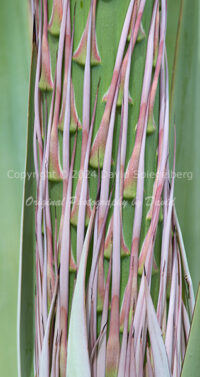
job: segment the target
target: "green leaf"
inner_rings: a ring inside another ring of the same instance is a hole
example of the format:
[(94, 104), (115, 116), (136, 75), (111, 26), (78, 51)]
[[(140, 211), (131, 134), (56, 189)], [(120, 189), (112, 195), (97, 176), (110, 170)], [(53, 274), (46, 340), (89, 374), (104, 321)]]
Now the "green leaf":
[(32, 143), (33, 135), (34, 113), (34, 88), (36, 64), (36, 48), (34, 42), (33, 44), (30, 83), (28, 122), (27, 147), (26, 170), (25, 168), (26, 176), (24, 186), (24, 195), (22, 216), (22, 231), (20, 253), (19, 289), (18, 300), (18, 376), (33, 376), (33, 370), (34, 338), (34, 306), (35, 274), (35, 219), (34, 221), (35, 213), (34, 199), (35, 197), (35, 180), (33, 175), (29, 176), (28, 173), (34, 172), (33, 149)]
[[(198, 127), (192, 127), (193, 123), (198, 125), (198, 106), (195, 107), (195, 103), (198, 99), (197, 90), (197, 58), (198, 50), (196, 49), (198, 36), (197, 29), (198, 12), (196, 12), (193, 23), (194, 9), (185, 1), (184, 13), (177, 72), (177, 78), (175, 84), (175, 101), (178, 145), (177, 162), (177, 171), (195, 170), (196, 178), (192, 181), (176, 180), (177, 204), (180, 221), (183, 228), (183, 235), (186, 242), (186, 249), (190, 250), (191, 242), (193, 251), (196, 247), (196, 253), (191, 255), (191, 268), (192, 265), (196, 282), (198, 278), (198, 264), (194, 255), (198, 255), (199, 234), (197, 230), (199, 226), (198, 187), (199, 178), (197, 173), (198, 166), (193, 163), (199, 160), (198, 149), (192, 148), (193, 142), (198, 143), (200, 131)], [(33, 305), (34, 293), (34, 229), (34, 215), (33, 206), (29, 207), (25, 206), (24, 211), (21, 267), (20, 325), (19, 329), (20, 349), (21, 347), (20, 360), (23, 376), (33, 376), (32, 361), (33, 353), (34, 309)], [(105, 28), (101, 30), (102, 20), (97, 18), (97, 33), (99, 47), (102, 57), (102, 64), (92, 69), (92, 100), (93, 102), (99, 76), (103, 77), (98, 103), (98, 110), (95, 125), (95, 134), (99, 126), (104, 107), (101, 103), (101, 98), (109, 86), (121, 28), (128, 0), (122, 8), (120, 0), (113, 2), (99, 2), (99, 14), (102, 18)], [(135, 126), (138, 114), (146, 48), (147, 39), (137, 44), (134, 54), (133, 63), (131, 69), (131, 86), (130, 91), (135, 103), (130, 111), (129, 138), (127, 148), (127, 161), (131, 153), (135, 135)], [(156, 161), (157, 133), (147, 137), (146, 170), (155, 171)], [(77, 101), (78, 113), (81, 114), (82, 102), (82, 95), (83, 69), (73, 62), (73, 79)], [(79, 26), (75, 31), (75, 47), (79, 41), (87, 17), (89, 1), (83, 6), (77, 7), (76, 22)], [(126, 225), (125, 238), (130, 248), (132, 227), (133, 209), (132, 204), (128, 203), (124, 212), (123, 220)], [(33, 171), (32, 146), (32, 136), (33, 114), (31, 105), (29, 128), (27, 171)], [(51, 199), (62, 198), (62, 185), (52, 183), (50, 189)], [(144, 17), (145, 30), (148, 34), (149, 22), (149, 15), (152, 9), (152, 1), (146, 3)], [(121, 261), (123, 270), (121, 288), (122, 294), (128, 274), (128, 258)], [(168, 20), (173, 19), (174, 24), (177, 24), (177, 12), (173, 12), (173, 0), (169, 0)], [(25, 199), (34, 194), (33, 182), (25, 180)], [(145, 220), (147, 209), (145, 205), (141, 243), (145, 235), (148, 226)], [(117, 116), (115, 139), (114, 143), (116, 147), (119, 130), (120, 117), (118, 111)], [(152, 183), (145, 181), (145, 192), (147, 196), (152, 194)], [(56, 49), (55, 38), (50, 41), (53, 57)], [(161, 228), (159, 228), (156, 250), (160, 252), (160, 240)], [(75, 169), (79, 169), (80, 152), (76, 159)], [(168, 53), (173, 57), (174, 45), (168, 47)], [(155, 117), (157, 121), (158, 105), (158, 95), (155, 106)], [(33, 105), (33, 83), (31, 87), (30, 101)], [(81, 150), (81, 133), (78, 138), (78, 149)], [(91, 193), (96, 192), (95, 181), (91, 186)], [(192, 70), (189, 79), (187, 76), (190, 69)], [(34, 70), (32, 65), (32, 80), (34, 75)], [(187, 115), (185, 110), (186, 106), (189, 110)], [(113, 156), (116, 161), (116, 149)], [(187, 204), (187, 197), (192, 199)], [(74, 238), (76, 240), (75, 230), (73, 230)], [(172, 39), (176, 40), (173, 34)]]
[(1, 293), (0, 308), (1, 317), (0, 326), (0, 365), (1, 375), (5, 377), (17, 376), (17, 333), (16, 329), (17, 319), (17, 301), (19, 257), (20, 232), (22, 201), (23, 181), (24, 175), (27, 120), (29, 79), (31, 51), (31, 38), (29, 3), (27, 0), (1, 1), (0, 20), (0, 121), (0, 140), (1, 144), (0, 151), (0, 175), (1, 179), (0, 190), (1, 206), (0, 227), (1, 231), (0, 250), (0, 289)]
[(183, 366), (181, 377), (188, 377), (190, 376), (195, 377), (199, 377), (200, 365), (200, 335), (199, 331), (200, 325), (200, 287), (199, 285), (196, 301), (193, 317), (190, 333), (187, 347)]
[(178, 52), (175, 82), (174, 101), (173, 109), (171, 119), (171, 128), (172, 128), (175, 115), (177, 138), (176, 173), (180, 172), (180, 177), (177, 176), (175, 183), (175, 202), (187, 254), (189, 266), (196, 292), (200, 278), (199, 268), (200, 260), (199, 246), (200, 242), (200, 215), (199, 187), (200, 185), (200, 149), (199, 147), (200, 133), (199, 121), (200, 117), (200, 108), (199, 104), (200, 92), (200, 76), (199, 65), (200, 49), (199, 44), (200, 26), (200, 6), (198, 0), (194, 0), (191, 8), (191, 1), (183, 0), (175, 1), (171, 0), (168, 3), (168, 19), (167, 42), (167, 50), (169, 59), (170, 77), (172, 72), (175, 38), (179, 9), (181, 1), (183, 1), (183, 13)]
[(146, 304), (147, 316), (148, 330), (149, 332), (152, 349), (153, 358), (154, 362), (155, 373), (155, 377), (160, 377), (160, 376), (164, 377), (169, 377), (171, 376), (166, 350), (163, 339), (162, 334), (157, 317), (153, 303), (151, 297), (148, 284), (145, 276), (145, 292)]
[(85, 282), (87, 262), (90, 241), (92, 234), (93, 226), (95, 215), (96, 206), (95, 206), (92, 213), (86, 235), (81, 256), (77, 279), (73, 297), (71, 313), (69, 329), (68, 350), (67, 362), (67, 366), (66, 377), (90, 377), (91, 375), (87, 338), (86, 310), (85, 305)]

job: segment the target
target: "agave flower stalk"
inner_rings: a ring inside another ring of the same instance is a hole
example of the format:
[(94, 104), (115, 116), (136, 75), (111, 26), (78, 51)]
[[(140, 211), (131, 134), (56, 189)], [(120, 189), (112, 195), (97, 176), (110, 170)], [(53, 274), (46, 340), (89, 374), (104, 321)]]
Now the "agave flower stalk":
[[(120, 4), (120, 36), (113, 48), (113, 69), (111, 77), (105, 73), (106, 67), (104, 53), (108, 46), (103, 42), (99, 27), (102, 22), (102, 11), (113, 4), (94, 0), (82, 2), (75, 7), (74, 0), (35, 1), (34, 6), (34, 39), (33, 60), (37, 63), (31, 74), (34, 79), (34, 120), (32, 137), (33, 153), (36, 174), (35, 243), (35, 303), (34, 376), (39, 377), (173, 377), (180, 377), (186, 350), (194, 306), (194, 293), (183, 240), (174, 202), (176, 141), (176, 133), (174, 137), (174, 155), (169, 144), (169, 79), (166, 44), (167, 0), (127, 0)], [(155, 170), (156, 177), (151, 185), (145, 175), (150, 167)], [(145, 207), (145, 196), (152, 195), (150, 210)], [(170, 169), (169, 154), (173, 154), (172, 180), (169, 175)], [(77, 114), (82, 106), (82, 128)], [(137, 54), (140, 50), (140, 71), (137, 65)], [(78, 179), (76, 185), (73, 176), (78, 168)], [(20, 377), (24, 377), (22, 365), (19, 364)], [(77, 31), (79, 24), (84, 27), (80, 35)], [(108, 91), (101, 102), (104, 89), (109, 87)], [(134, 79), (137, 74), (140, 82), (137, 86)], [(99, 171), (90, 179), (95, 167)], [(48, 8), (53, 10), (48, 21)], [(159, 156), (154, 169), (157, 150)]]
[[(129, 26), (130, 25), (131, 15), (133, 11), (134, 0), (130, 2), (130, 4), (127, 13), (122, 32), (119, 44), (114, 70), (107, 101), (103, 117), (91, 151), (90, 164), (95, 167), (99, 166), (98, 165), (98, 157), (101, 165), (102, 165), (105, 149), (106, 140), (108, 132), (109, 122), (112, 107), (112, 103), (115, 95), (116, 86), (118, 81), (125, 45), (127, 39)], [(139, 8), (138, 15), (138, 21), (139, 19), (138, 25), (141, 19), (143, 8), (141, 12)], [(145, 1), (141, 1), (141, 9), (144, 5)], [(135, 33), (137, 33), (137, 27)], [(139, 24), (138, 27), (139, 29)]]
[[(65, 205), (66, 199), (69, 180), (69, 172), (70, 168), (69, 163), (69, 157), (70, 151), (69, 153), (70, 137), (70, 130), (71, 108), (70, 104), (71, 92), (71, 64), (72, 54), (74, 35), (74, 28), (73, 26), (72, 39), (70, 39), (70, 48), (69, 57), (71, 57), (71, 59), (69, 59), (69, 63), (67, 67), (67, 82), (66, 93), (65, 97), (66, 103), (65, 108), (67, 109), (65, 113), (64, 123), (63, 136), (63, 197), (62, 214), (60, 222), (59, 241), (59, 249), (61, 244), (63, 223), (65, 214)], [(67, 38), (67, 33), (66, 35), (66, 40)], [(70, 21), (69, 18), (68, 21)], [(68, 12), (69, 14), (69, 9)]]
[(77, 235), (77, 261), (79, 265), (79, 263), (81, 252), (83, 245), (84, 236), (86, 211), (89, 206), (87, 208), (87, 203), (86, 205), (88, 194), (88, 170), (89, 156), (92, 137), (94, 122), (95, 118), (97, 99), (98, 93), (98, 89), (97, 87), (97, 92), (94, 107), (92, 119), (89, 133), (88, 137), (87, 146), (84, 164), (82, 183), (81, 191), (80, 196), (80, 202), (81, 204), (79, 208), (78, 214)]
[[(148, 252), (148, 248), (155, 235), (156, 228), (157, 226), (160, 207), (160, 202), (161, 194), (163, 189), (164, 181), (164, 177), (165, 167), (167, 163), (168, 149), (168, 131), (169, 111), (168, 88), (167, 84), (166, 86), (165, 84), (165, 99), (166, 103), (165, 108), (165, 117), (164, 121), (163, 140), (163, 145), (161, 157), (160, 170), (158, 176), (158, 183), (155, 196), (154, 198), (153, 211), (154, 216), (152, 216), (152, 217), (147, 236), (144, 241), (143, 245), (139, 258), (139, 268), (141, 268), (145, 261)], [(165, 77), (166, 82), (168, 82), (168, 78), (167, 69), (166, 67), (166, 79)], [(167, 63), (166, 66), (167, 68)]]
[(68, 82), (70, 82), (71, 88), (70, 87), (71, 106), (70, 127), (70, 131), (72, 132), (76, 130), (77, 126), (81, 129), (81, 126), (79, 118), (77, 112), (75, 98), (74, 87), (71, 78), (72, 77), (68, 78), (68, 68), (71, 61), (71, 50), (70, 52), (71, 46), (71, 23), (70, 8), (68, 8), (67, 19), (66, 29), (65, 42), (65, 61), (64, 76), (64, 80), (62, 94), (62, 102), (59, 119), (59, 129), (63, 131), (65, 114), (66, 102), (66, 96), (68, 84)]
[[(113, 242), (114, 219), (114, 212), (111, 218), (106, 237), (105, 241), (104, 250), (104, 255), (106, 258), (110, 258)], [(123, 189), (123, 162), (121, 162), (120, 173), (120, 199), (119, 203), (120, 207), (120, 215), (122, 219), (122, 209)], [(129, 250), (125, 242), (123, 230), (123, 227), (121, 230), (121, 256), (124, 256), (129, 255)], [(120, 130), (122, 129), (123, 123), (123, 105), (122, 107), (121, 126)], [(123, 161), (123, 158), (120, 159)]]
[(106, 342), (107, 328), (109, 300), (109, 290), (110, 286), (111, 270), (111, 258), (110, 260), (108, 274), (105, 289), (105, 293), (104, 304), (102, 313), (101, 324), (101, 328), (102, 338), (100, 343), (98, 347), (97, 356), (97, 365), (96, 369), (97, 371), (96, 373), (97, 377), (101, 377), (105, 376), (106, 366)]
[(154, 66), (155, 68), (156, 64), (158, 53), (159, 39), (160, 23), (160, 13), (159, 4), (157, 8), (156, 21), (155, 25), (154, 42)]
[[(111, 146), (112, 146), (115, 117), (116, 107), (118, 95), (119, 85), (119, 80), (118, 83), (115, 94), (111, 116), (108, 136), (105, 153), (105, 157), (102, 172), (102, 182), (100, 194), (99, 213), (99, 229), (102, 223), (105, 213), (105, 205), (107, 201), (109, 196), (110, 176), (112, 150)], [(98, 272), (99, 273), (98, 280), (98, 287), (99, 299), (101, 307), (104, 299), (105, 288), (104, 269), (104, 249), (102, 246), (100, 254)]]
[[(130, 319), (132, 316), (132, 311), (135, 306), (137, 298), (137, 290), (138, 268), (138, 259), (139, 243), (142, 221), (142, 212), (144, 189), (144, 158), (146, 138), (145, 132), (144, 132), (141, 149), (141, 151), (138, 169), (138, 175), (137, 188), (135, 208), (135, 213), (133, 225), (132, 238), (131, 251), (129, 271), (129, 276), (126, 289), (125, 288), (124, 296), (122, 304), (120, 323), (122, 327), (123, 325), (124, 319), (126, 315), (126, 312), (130, 310)], [(146, 115), (145, 126), (145, 131), (147, 126), (147, 117)], [(130, 304), (128, 303), (131, 299)]]
[[(121, 149), (122, 147), (120, 162), (120, 206), (121, 218), (122, 216), (122, 204), (123, 194), (124, 178), (124, 174), (126, 154), (127, 137), (128, 117), (128, 113), (129, 91), (129, 80), (130, 76), (131, 56), (132, 51), (129, 47), (128, 53), (128, 57), (127, 66), (125, 63), (126, 73), (124, 80), (123, 87), (121, 87), (122, 83), (122, 76), (124, 72), (123, 66), (122, 65), (120, 80), (120, 87), (123, 89), (124, 86), (124, 94), (122, 110), (121, 115), (121, 123), (121, 129), (123, 125), (122, 140), (122, 144)], [(111, 222), (109, 227), (107, 236), (106, 238), (105, 251), (108, 255), (111, 254), (107, 252), (107, 249), (111, 249), (112, 245), (113, 221), (112, 217)], [(127, 255), (129, 252), (124, 240), (123, 228), (122, 230), (121, 239), (121, 243), (122, 255)], [(132, 44), (133, 32), (134, 28), (132, 28), (132, 31), (130, 44)], [(118, 98), (119, 103), (119, 97), (120, 93), (119, 91)]]
[[(91, 42), (92, 20), (92, 8), (93, 2), (91, 6), (89, 18), (87, 45), (86, 60), (84, 74), (84, 78), (83, 101), (83, 118), (82, 141), (81, 159), (80, 172), (80, 176), (77, 184), (76, 193), (76, 197), (72, 213), (72, 220), (74, 224), (78, 222), (73, 220), (75, 216), (77, 218), (78, 207), (80, 196), (82, 181), (81, 173), (83, 172), (84, 164), (85, 157), (88, 139), (89, 128), (90, 122), (90, 64), (91, 46)], [(79, 263), (80, 257), (80, 252), (82, 248), (82, 244), (81, 247), (77, 249), (77, 258)]]
[(127, 198), (131, 198), (135, 197), (136, 191), (136, 178), (138, 167), (139, 158), (142, 140), (142, 134), (143, 136), (145, 118), (147, 107), (147, 103), (150, 85), (152, 71), (153, 57), (153, 40), (155, 25), (155, 21), (157, 2), (155, 2), (152, 17), (151, 25), (149, 34), (147, 50), (145, 71), (144, 76), (143, 86), (141, 98), (140, 112), (139, 119), (137, 125), (137, 130), (135, 144), (127, 169), (125, 176), (124, 187), (124, 196)]
[(72, 158), (70, 170), (69, 174), (69, 178), (67, 190), (67, 194), (65, 204), (65, 211), (64, 216), (62, 236), (60, 258), (60, 306), (61, 304), (60, 312), (61, 320), (60, 318), (61, 328), (61, 338), (60, 361), (60, 370), (61, 376), (65, 375), (66, 364), (67, 350), (67, 332), (68, 310), (68, 302), (69, 288), (68, 284), (69, 282), (69, 278), (66, 274), (66, 270), (69, 275), (70, 250), (70, 209), (71, 209), (70, 205), (70, 201), (72, 186), (72, 175), (75, 155), (76, 141), (75, 143)]
[[(155, 71), (153, 80), (151, 88), (150, 99), (150, 103), (148, 125), (148, 132), (151, 132), (150, 133), (154, 130), (155, 126), (155, 121), (153, 115), (153, 111), (155, 99), (159, 76), (160, 74), (161, 64), (164, 52), (165, 44), (165, 36), (166, 32), (167, 16), (166, 18), (167, 12), (167, 6), (165, 1), (162, 1), (162, 10), (160, 28), (160, 35), (159, 46), (158, 43), (158, 39), (155, 34), (158, 34), (158, 30), (159, 16), (158, 18), (159, 11), (157, 7), (157, 12), (155, 24), (154, 45), (154, 59), (155, 61), (155, 56), (157, 56), (155, 67)], [(157, 49), (157, 53), (155, 52)]]
[(52, 178), (57, 180), (62, 179), (63, 174), (61, 169), (60, 162), (59, 150), (58, 135), (58, 127), (60, 108), (61, 94), (62, 72), (62, 64), (64, 45), (65, 32), (66, 28), (67, 12), (69, 4), (69, 1), (65, 1), (63, 11), (63, 15), (61, 24), (59, 41), (58, 48), (58, 54), (56, 66), (56, 85), (55, 106), (54, 110), (53, 123), (51, 133), (50, 152), (50, 156), (49, 161), (50, 171)]
[(34, 111), (35, 115), (34, 122), (34, 161), (36, 176), (37, 183), (38, 185), (39, 177), (38, 157), (37, 154), (37, 141), (38, 139), (38, 144), (40, 163), (40, 167), (42, 163), (43, 154), (42, 135), (41, 129), (40, 114), (40, 101), (39, 84), (41, 65), (41, 52), (42, 48), (41, 44), (42, 34), (42, 17), (40, 17), (40, 22), (38, 23), (39, 27), (38, 38), (38, 46), (37, 65), (35, 78), (34, 99)]
[[(159, 173), (161, 159), (161, 155), (163, 138), (164, 117), (165, 110), (164, 101), (165, 103), (164, 94), (164, 89), (162, 86), (164, 82), (164, 70), (165, 69), (161, 68), (161, 81), (160, 100), (160, 104), (161, 102), (160, 109), (159, 130), (159, 136), (158, 153), (158, 157), (157, 170)], [(152, 201), (150, 207), (150, 208), (147, 215), (147, 219), (151, 219), (152, 215), (153, 205), (153, 199)], [(157, 186), (158, 179), (156, 175), (156, 177), (153, 189), (153, 198), (155, 197), (155, 194)]]
[(54, 0), (53, 2), (52, 13), (50, 21), (48, 26), (48, 30), (54, 35), (57, 36), (59, 35), (62, 18), (62, 14), (63, 10), (62, 0)]
[[(132, 13), (132, 17), (130, 23), (130, 27), (129, 25), (130, 31), (128, 37), (131, 41), (130, 42), (128, 49), (123, 60), (120, 75), (120, 84), (118, 100), (117, 104), (118, 106), (122, 105), (122, 102), (125, 82), (125, 78), (129, 56), (133, 51), (135, 44), (137, 40), (140, 41), (143, 39), (144, 35), (142, 23), (141, 19), (144, 8), (145, 3), (143, 2), (142, 1), (139, 8), (139, 3), (140, 2), (136, 1), (134, 3), (134, 7)], [(108, 95), (110, 88), (109, 89), (105, 96), (104, 94), (103, 100), (106, 101), (108, 100)], [(129, 103), (133, 103), (133, 101), (129, 92)], [(132, 41), (131, 38), (131, 34), (133, 34), (133, 36)], [(136, 13), (137, 15), (137, 20), (136, 17)]]
[(106, 376), (110, 376), (117, 375), (118, 365), (119, 364), (120, 346), (119, 334), (120, 322), (119, 300), (120, 294), (120, 260), (121, 238), (121, 225), (120, 202), (120, 166), (121, 144), (121, 140), (122, 130), (121, 128), (120, 133), (117, 161), (116, 177), (115, 192), (115, 198), (113, 220), (113, 226), (114, 230), (113, 239), (112, 266), (112, 286), (111, 307), (110, 324), (110, 328), (107, 346), (106, 361)]
[[(96, 34), (96, 10), (97, 0), (94, 0), (92, 6), (92, 20), (90, 21), (90, 12), (88, 16), (87, 22), (82, 36), (79, 44), (73, 56), (74, 60), (83, 65), (85, 64), (87, 55), (87, 46), (88, 36), (90, 33), (89, 29), (91, 28), (91, 64), (93, 65), (98, 64), (102, 61), (101, 60), (98, 48)], [(90, 25), (91, 22), (91, 27)]]
[(42, 46), (42, 64), (40, 81), (39, 83), (40, 89), (45, 90), (51, 90), (53, 87), (51, 69), (50, 53), (49, 49), (48, 38), (47, 28), (48, 30), (47, 10), (47, 0), (43, 0), (43, 25)]

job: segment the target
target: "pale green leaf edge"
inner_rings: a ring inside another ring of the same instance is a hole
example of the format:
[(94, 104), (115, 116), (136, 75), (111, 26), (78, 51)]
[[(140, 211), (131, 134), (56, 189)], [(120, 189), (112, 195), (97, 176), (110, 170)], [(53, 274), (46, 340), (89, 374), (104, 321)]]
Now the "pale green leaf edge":
[[(30, 180), (27, 173), (24, 183), (23, 200), (22, 212), (21, 231), (20, 258), (19, 265), (18, 306), (17, 331), (18, 361), (18, 377), (24, 376), (29, 377), (33, 375), (34, 336), (34, 292), (35, 260), (34, 256), (35, 234), (34, 211), (35, 211), (33, 200), (35, 196), (35, 184), (33, 174)], [(26, 172), (34, 172), (33, 153), (32, 139), (33, 137), (34, 111), (33, 112), (34, 86), (36, 63), (36, 48), (33, 42), (31, 66), (29, 97), (28, 127), (27, 134)]]
[(199, 377), (200, 373), (200, 284), (199, 286), (196, 301), (193, 317), (192, 322), (189, 338), (182, 370), (181, 377), (187, 377), (191, 376), (194, 377)]

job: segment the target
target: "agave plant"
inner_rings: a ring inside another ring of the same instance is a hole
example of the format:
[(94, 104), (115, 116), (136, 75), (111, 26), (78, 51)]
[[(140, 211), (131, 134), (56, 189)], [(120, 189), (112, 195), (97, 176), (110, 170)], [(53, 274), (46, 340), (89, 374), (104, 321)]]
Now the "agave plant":
[[(174, 78), (169, 91), (168, 52), (166, 48), (167, 14), (167, 0), (128, 0), (111, 2), (92, 0), (76, 2), (72, 0), (35, 0), (32, 5), (33, 21), (33, 35), (29, 111), (29, 125), (27, 171), (34, 171), (34, 180), (26, 182), (20, 280), (19, 309), (19, 376), (34, 375), (38, 377), (123, 377), (180, 376), (187, 347), (195, 303), (193, 285), (174, 199), (176, 155), (176, 123), (172, 113)], [(24, 287), (28, 278), (25, 273), (27, 253), (30, 242), (34, 245), (34, 262), (31, 269), (34, 276), (34, 287), (25, 298)], [(34, 295), (34, 325), (30, 320), (26, 309), (31, 309)], [(34, 330), (34, 348), (27, 350), (29, 336)], [(35, 365), (31, 369), (32, 357)], [(171, 134), (174, 142), (169, 142)]]

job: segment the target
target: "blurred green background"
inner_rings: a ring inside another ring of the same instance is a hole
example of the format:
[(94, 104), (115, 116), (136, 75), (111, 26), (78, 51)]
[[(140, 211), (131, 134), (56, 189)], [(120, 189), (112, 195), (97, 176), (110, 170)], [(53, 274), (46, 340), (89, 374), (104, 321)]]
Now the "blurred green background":
[(17, 320), (17, 301), (20, 234), (23, 183), (22, 179), (7, 178), (13, 176), (13, 172), (23, 172), (25, 165), (26, 140), (27, 112), (30, 58), (31, 50), (31, 35), (29, 9), (29, 5), (27, 0), (1, 0), (0, 3), (0, 138), (1, 142), (0, 153), (1, 178), (0, 183), (0, 194), (1, 206), (0, 227), (1, 231), (0, 246), (0, 375), (6, 377), (13, 377), (17, 376), (17, 357), (16, 346), (17, 332), (16, 328)]
[[(31, 20), (28, 0), (0, 0), (0, 139), (1, 143), (0, 150), (0, 194), (1, 206), (0, 227), (1, 231), (0, 244), (0, 376), (11, 377), (17, 376), (17, 332), (16, 328), (17, 320), (17, 300), (20, 236), (23, 181), (22, 177), (25, 164), (29, 76), (31, 48)], [(174, 109), (177, 129), (177, 161), (176, 170), (182, 172), (192, 172), (192, 179), (177, 179), (175, 192), (176, 204), (185, 243), (194, 284), (196, 292), (199, 279), (200, 254), (199, 250), (200, 240), (200, 202), (199, 198), (200, 176), (200, 123), (200, 108), (199, 104), (200, 94), (200, 48), (199, 43), (200, 27), (199, 23), (200, 17), (198, 0), (190, 1), (184, 0), (184, 7), (176, 74)], [(168, 0), (168, 21), (167, 44), (170, 74), (171, 77), (180, 3), (180, 1)], [(18, 177), (13, 178), (15, 172)]]

